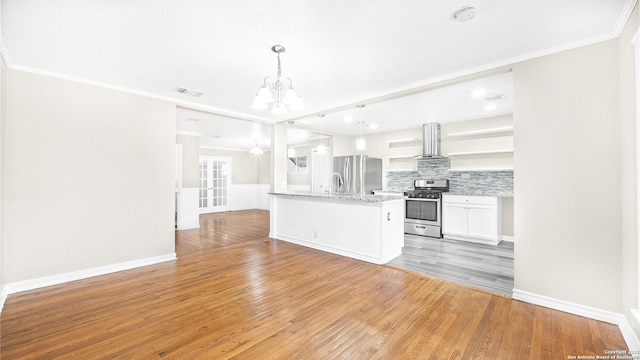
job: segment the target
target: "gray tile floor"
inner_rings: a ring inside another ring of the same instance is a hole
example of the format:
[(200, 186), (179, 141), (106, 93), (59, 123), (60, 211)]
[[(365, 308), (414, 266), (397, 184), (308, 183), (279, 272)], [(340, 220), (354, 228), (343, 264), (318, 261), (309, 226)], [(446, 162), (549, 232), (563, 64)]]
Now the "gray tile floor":
[(403, 249), (403, 254), (389, 262), (388, 266), (404, 269), (414, 272), (495, 293), (511, 297), (514, 283), (514, 266), (513, 243), (504, 241), (498, 246), (480, 244), (464, 241), (431, 238), (405, 234), (405, 245)]

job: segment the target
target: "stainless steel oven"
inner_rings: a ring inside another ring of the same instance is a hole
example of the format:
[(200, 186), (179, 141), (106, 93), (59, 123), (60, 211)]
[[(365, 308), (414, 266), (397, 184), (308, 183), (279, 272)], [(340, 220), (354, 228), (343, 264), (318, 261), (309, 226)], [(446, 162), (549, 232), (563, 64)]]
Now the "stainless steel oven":
[(442, 213), (441, 198), (441, 193), (448, 190), (448, 180), (416, 180), (414, 183), (414, 190), (405, 193), (405, 220), (404, 229), (405, 233), (438, 238), (442, 238), (441, 227), (441, 217)]

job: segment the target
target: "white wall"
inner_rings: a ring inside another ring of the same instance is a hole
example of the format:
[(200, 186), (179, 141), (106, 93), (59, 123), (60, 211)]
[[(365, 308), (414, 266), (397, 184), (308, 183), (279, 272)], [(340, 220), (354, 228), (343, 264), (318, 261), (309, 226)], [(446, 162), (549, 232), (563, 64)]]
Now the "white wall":
[(176, 137), (176, 144), (182, 144), (182, 186), (190, 188), (199, 188), (199, 168), (200, 136), (185, 135), (179, 134)]
[(618, 59), (618, 44), (616, 39), (519, 63), (513, 67), (515, 151), (514, 155), (515, 211), (515, 289), (617, 313), (622, 313), (620, 191), (621, 167)]
[(6, 295), (4, 287), (6, 283), (4, 274), (6, 253), (4, 249), (5, 247), (5, 236), (4, 231), (5, 227), (4, 223), (5, 211), (4, 198), (5, 200), (5, 166), (6, 166), (4, 146), (5, 142), (5, 131), (7, 99), (7, 68), (3, 56), (0, 60), (0, 311), (3, 307)]
[(91, 268), (167, 255), (174, 253), (174, 190), (175, 104), (102, 88), (9, 69), (7, 75), (9, 100), (6, 112), (6, 176), (5, 249), (7, 256), (4, 276), (7, 283), (18, 282)]

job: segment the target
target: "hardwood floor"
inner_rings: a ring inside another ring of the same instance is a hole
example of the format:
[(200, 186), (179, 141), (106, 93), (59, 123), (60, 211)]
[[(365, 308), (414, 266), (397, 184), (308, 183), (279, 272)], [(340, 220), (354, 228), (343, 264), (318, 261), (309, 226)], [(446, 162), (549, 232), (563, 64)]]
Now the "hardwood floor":
[(200, 216), (200, 229), (195, 229), (176, 231), (176, 252), (179, 257), (186, 254), (236, 245), (241, 244), (245, 245), (251, 243), (264, 241), (268, 237), (269, 229), (269, 212), (262, 210), (253, 210), (249, 211), (238, 211), (219, 213), (213, 213), (205, 214)]
[(0, 337), (2, 359), (194, 359), (567, 359), (569, 355), (603, 355), (605, 350), (627, 349), (617, 326), (517, 301), (447, 282), (383, 266), (379, 266), (267, 238), (269, 213), (262, 211), (243, 211), (201, 216), (202, 229), (177, 232), (178, 260), (13, 295), (8, 298), (1, 318)]

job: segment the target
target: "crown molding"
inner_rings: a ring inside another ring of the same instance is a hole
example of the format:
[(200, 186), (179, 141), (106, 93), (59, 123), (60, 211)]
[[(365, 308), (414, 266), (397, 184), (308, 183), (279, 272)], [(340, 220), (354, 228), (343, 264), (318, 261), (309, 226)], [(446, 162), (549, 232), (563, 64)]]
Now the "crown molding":
[(621, 35), (624, 30), (624, 28), (629, 20), (632, 14), (634, 8), (638, 0), (627, 0), (624, 7), (622, 12), (612, 32), (617, 35), (616, 37)]
[(7, 64), (8, 68), (13, 70), (60, 79), (74, 82), (108, 89), (168, 102), (172, 103), (180, 107), (198, 110), (218, 115), (236, 119), (261, 122), (269, 124), (273, 124), (274, 120), (247, 116), (246, 115), (229, 111), (206, 105), (195, 103), (172, 97), (160, 95), (145, 91), (137, 90), (112, 84), (87, 79), (63, 74), (55, 72), (14, 64)]
[(12, 63), (4, 38), (3, 34), (0, 30), (0, 55), (4, 61), (6, 66), (9, 68), (12, 66)]
[(123, 92), (173, 103), (177, 106), (190, 109), (202, 111), (218, 115), (241, 120), (245, 120), (271, 124), (276, 123), (273, 119), (251, 116), (214, 107), (197, 103), (187, 101), (173, 97), (164, 96), (144, 91), (137, 90), (112, 84), (87, 79), (21, 65), (16, 64), (12, 61), (2, 32), (0, 30), (0, 55), (9, 69), (71, 81), (79, 83)]

